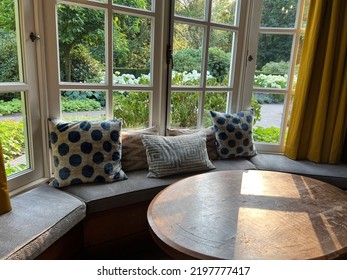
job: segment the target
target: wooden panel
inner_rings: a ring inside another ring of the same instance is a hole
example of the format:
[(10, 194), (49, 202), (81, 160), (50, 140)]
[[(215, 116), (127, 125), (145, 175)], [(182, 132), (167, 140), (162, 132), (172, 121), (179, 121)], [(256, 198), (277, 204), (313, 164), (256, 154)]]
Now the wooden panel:
[(83, 258), (83, 229), (82, 222), (80, 222), (63, 236), (54, 243), (36, 258), (40, 260), (63, 260), (78, 259)]
[(118, 239), (148, 230), (148, 224), (146, 215), (148, 206), (150, 202), (145, 202), (124, 207), (116, 208), (110, 210), (88, 214), (84, 222), (84, 236), (85, 248), (117, 239)]

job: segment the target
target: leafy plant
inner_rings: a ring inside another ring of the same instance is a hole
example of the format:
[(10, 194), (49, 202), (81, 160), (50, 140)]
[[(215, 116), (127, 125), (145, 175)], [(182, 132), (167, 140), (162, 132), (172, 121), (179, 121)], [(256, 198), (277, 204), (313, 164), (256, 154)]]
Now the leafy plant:
[(15, 113), (20, 113), (22, 110), (22, 105), (21, 100), (17, 99), (13, 99), (10, 101), (6, 101), (0, 100), (0, 116), (7, 115)]
[(280, 135), (280, 128), (274, 127), (270, 127), (266, 128), (259, 126), (254, 128), (253, 129), (253, 135), (254, 139), (256, 142), (275, 143), (279, 143)]
[(62, 100), (62, 109), (64, 112), (68, 112), (87, 111), (93, 111), (100, 110), (103, 108), (102, 107), (98, 101), (91, 99), (68, 99), (63, 97)]
[(24, 147), (25, 146), (24, 141), (24, 126), (22, 121), (18, 122), (10, 120), (0, 121), (0, 133), (3, 150), (5, 165), (9, 161), (21, 155)]

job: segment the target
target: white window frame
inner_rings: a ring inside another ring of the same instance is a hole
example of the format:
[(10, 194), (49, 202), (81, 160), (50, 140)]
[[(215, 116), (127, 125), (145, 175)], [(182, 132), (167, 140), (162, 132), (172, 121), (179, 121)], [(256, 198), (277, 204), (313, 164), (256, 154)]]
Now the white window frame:
[[(216, 23), (211, 21), (211, 16), (212, 0), (206, 0), (206, 8), (207, 20), (195, 19), (183, 17), (184, 16), (175, 15), (174, 6), (174, 0), (172, 0), (171, 15), (171, 30), (173, 30), (174, 23), (178, 23), (189, 24), (203, 27), (206, 31), (202, 44), (204, 50), (202, 60), (202, 73), (206, 72), (208, 60), (209, 36), (211, 28), (222, 29), (235, 32), (234, 43), (235, 52), (231, 60), (231, 81), (229, 86), (207, 86), (206, 83), (205, 75), (202, 75), (202, 80), (200, 86), (181, 86), (171, 85), (171, 71), (168, 76), (168, 92), (167, 117), (167, 127), (170, 127), (170, 107), (171, 91), (200, 92), (202, 96), (200, 96), (199, 101), (197, 127), (201, 129), (203, 116), (204, 100), (206, 92), (229, 92), (228, 96), (226, 112), (235, 112), (240, 110), (240, 93), (243, 89), (242, 77), (246, 53), (245, 44), (247, 38), (246, 33), (248, 23), (247, 19), (248, 15), (249, 0), (239, 0), (238, 3), (236, 18), (236, 26), (231, 26), (221, 23)], [(173, 44), (173, 31), (169, 39), (171, 47)]]
[[(295, 92), (295, 88), (293, 87), (295, 62), (298, 55), (298, 48), (301, 36), (305, 30), (302, 26), (302, 22), (304, 11), (305, 0), (298, 0), (296, 18), (294, 27), (290, 28), (269, 28), (260, 26), (261, 15), (263, 0), (251, 0), (252, 10), (251, 19), (249, 27), (249, 41), (247, 49), (247, 57), (252, 56), (254, 59), (250, 61), (246, 61), (244, 89), (241, 105), (243, 107), (249, 107), (252, 97), (253, 92), (262, 93), (280, 93), (285, 95), (284, 105), (281, 123), (281, 132), (279, 144), (263, 143), (256, 142), (256, 147), (259, 152), (266, 153), (272, 153), (281, 154), (284, 152), (285, 140), (287, 128), (287, 123), (289, 119), (289, 114), (291, 102), (290, 101)], [(254, 75), (256, 68), (256, 62), (258, 47), (258, 34), (276, 34), (292, 35), (293, 37), (289, 69), (288, 74), (289, 79), (287, 88), (279, 89), (254, 87)]]
[(18, 35), (20, 38), (22, 59), (20, 62), (23, 69), (23, 82), (7, 83), (0, 83), (0, 92), (24, 92), (24, 99), (25, 108), (23, 114), (26, 130), (26, 155), (29, 168), (15, 174), (8, 176), (8, 185), (11, 196), (19, 193), (44, 180), (48, 172), (48, 170), (45, 158), (47, 147), (45, 140), (44, 118), (45, 114), (45, 99), (42, 93), (44, 86), (44, 78), (39, 80), (38, 73), (42, 73), (44, 62), (37, 54), (40, 54), (42, 50), (42, 41), (38, 41), (32, 42), (29, 37), (29, 33), (41, 34), (40, 23), (40, 0), (19, 0), (18, 3), (19, 20), (17, 22)]
[[(162, 107), (165, 102), (161, 93), (165, 91), (165, 83), (163, 83), (165, 73), (165, 69), (162, 62), (165, 58), (163, 50), (164, 46), (163, 34), (166, 27), (164, 20), (165, 5), (168, 0), (160, 1), (156, 1), (152, 0), (152, 11), (140, 10), (128, 7), (112, 4), (112, 0), (107, 3), (84, 0), (74, 0), (66, 1), (59, 0), (55, 1), (44, 1), (44, 11), (45, 33), (48, 44), (46, 49), (47, 63), (50, 67), (50, 74), (47, 81), (49, 93), (49, 116), (52, 118), (61, 118), (60, 95), (60, 90), (96, 90), (108, 92), (106, 114), (106, 118), (118, 117), (113, 115), (112, 102), (112, 92), (119, 90), (137, 91), (142, 90), (152, 92), (150, 100), (150, 111), (149, 122), (151, 126), (163, 127), (162, 114)], [(95, 84), (73, 83), (60, 82), (59, 77), (59, 69), (57, 31), (56, 5), (59, 3), (70, 3), (74, 5), (79, 5), (90, 8), (102, 9), (106, 11), (106, 31), (105, 52), (107, 73), (112, 73), (112, 42), (112, 20), (107, 20), (113, 17), (113, 12), (121, 12), (151, 18), (153, 19), (152, 40), (152, 57), (153, 59), (151, 67), (152, 79), (150, 85), (114, 85), (112, 81), (112, 75), (106, 75), (106, 84)], [(155, 54), (163, 54), (162, 56), (154, 55)]]

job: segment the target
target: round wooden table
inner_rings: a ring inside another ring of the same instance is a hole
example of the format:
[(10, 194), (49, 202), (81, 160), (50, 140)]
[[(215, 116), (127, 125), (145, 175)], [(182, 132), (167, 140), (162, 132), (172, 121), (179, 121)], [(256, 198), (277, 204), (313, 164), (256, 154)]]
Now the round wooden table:
[(245, 171), (237, 170), (206, 173), (190, 177), (177, 182), (169, 186), (158, 194), (150, 204), (147, 215), (150, 228), (153, 237), (159, 246), (170, 256), (177, 259), (333, 259), (347, 254), (347, 193), (333, 186), (323, 182), (302, 176), (284, 173), (265, 171)]

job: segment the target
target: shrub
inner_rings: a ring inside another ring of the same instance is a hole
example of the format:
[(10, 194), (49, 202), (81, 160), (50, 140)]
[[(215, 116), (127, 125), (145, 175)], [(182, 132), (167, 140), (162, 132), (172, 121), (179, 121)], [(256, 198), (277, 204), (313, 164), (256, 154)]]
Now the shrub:
[(0, 70), (1, 68), (0, 75), (0, 82), (19, 82), (19, 69), (18, 62), (17, 45), (16, 36), (15, 32), (5, 31), (5, 32), (0, 29)]
[(286, 62), (282, 60), (283, 61), (277, 62), (272, 61), (270, 62), (265, 64), (262, 68), (262, 73), (265, 74), (283, 75), (287, 75), (288, 73), (289, 66), (289, 62)]
[(24, 126), (22, 121), (18, 122), (10, 120), (6, 120), (4, 121), (0, 121), (0, 129), (1, 141), (3, 149), (4, 159), (5, 163), (21, 155), (24, 147), (25, 147), (24, 140)]
[(0, 100), (0, 116), (7, 115), (15, 113), (20, 113), (22, 110), (22, 104), (21, 100), (17, 99), (13, 99), (10, 101), (6, 101)]
[[(201, 72), (202, 58), (202, 53), (201, 49), (186, 48), (188, 49), (180, 50), (174, 53), (173, 58), (173, 70), (179, 72), (192, 72), (194, 71)], [(210, 48), (208, 56), (208, 72), (220, 83), (224, 81), (227, 77), (227, 73), (229, 72), (230, 62), (230, 57), (222, 50), (218, 48)]]
[[(78, 45), (72, 50), (71, 57), (71, 66), (72, 64), (71, 73), (71, 82), (79, 82), (100, 83), (104, 67), (98, 60), (92, 57), (86, 47), (82, 45)], [(61, 78), (63, 81), (67, 81), (64, 65), (65, 61), (62, 57), (61, 60), (62, 63), (61, 68)]]
[(253, 133), (254, 141), (256, 142), (275, 143), (279, 143), (280, 135), (280, 128), (274, 127), (265, 128), (260, 126), (258, 127), (253, 128)]
[(67, 112), (87, 111), (93, 111), (100, 110), (103, 108), (102, 107), (98, 101), (91, 99), (68, 99), (63, 97), (62, 100), (62, 111)]

